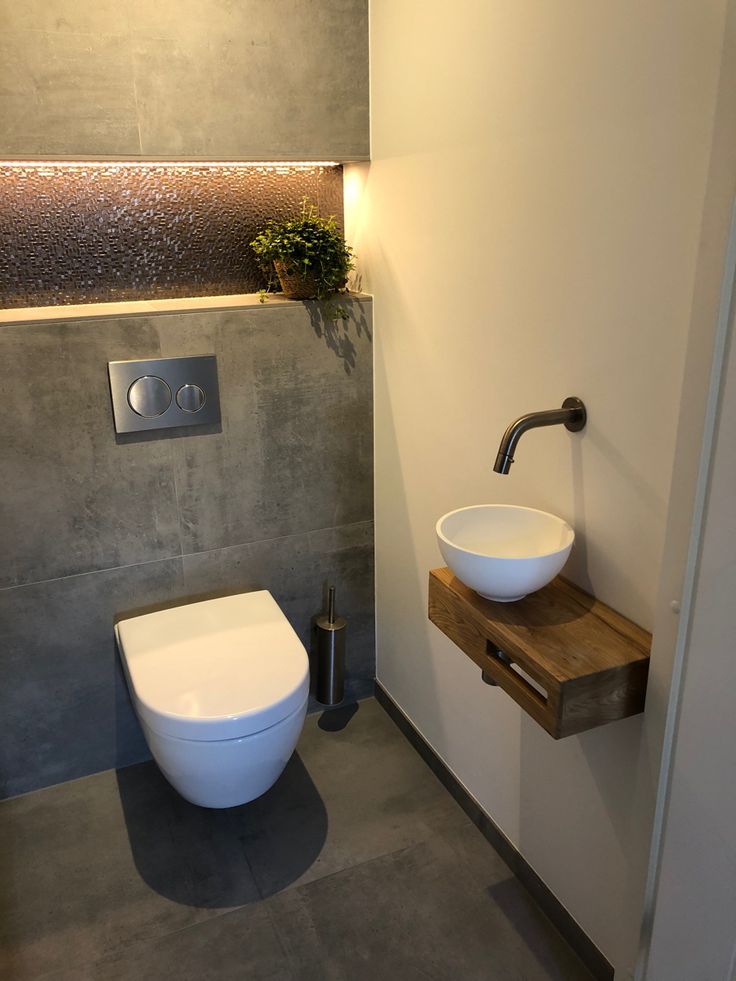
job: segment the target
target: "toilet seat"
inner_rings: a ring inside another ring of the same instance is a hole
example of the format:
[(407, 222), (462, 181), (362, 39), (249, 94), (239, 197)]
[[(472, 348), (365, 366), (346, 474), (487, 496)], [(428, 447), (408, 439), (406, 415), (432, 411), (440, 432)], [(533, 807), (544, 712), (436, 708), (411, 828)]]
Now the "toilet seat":
[(309, 692), (309, 662), (304, 646), (269, 592), (265, 590), (199, 602), (119, 621), (114, 628), (129, 684), (141, 720), (156, 733), (184, 740), (207, 741), (236, 739), (262, 731), (277, 724), (304, 706)]

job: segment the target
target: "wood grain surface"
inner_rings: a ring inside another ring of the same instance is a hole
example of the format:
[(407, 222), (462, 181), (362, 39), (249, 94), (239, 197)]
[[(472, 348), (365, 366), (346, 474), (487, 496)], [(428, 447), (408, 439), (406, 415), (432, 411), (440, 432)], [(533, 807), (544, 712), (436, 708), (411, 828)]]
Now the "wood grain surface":
[(562, 577), (518, 602), (502, 603), (486, 600), (458, 580), (448, 568), (432, 570), (429, 576), (429, 619), (556, 739), (643, 712), (652, 635)]

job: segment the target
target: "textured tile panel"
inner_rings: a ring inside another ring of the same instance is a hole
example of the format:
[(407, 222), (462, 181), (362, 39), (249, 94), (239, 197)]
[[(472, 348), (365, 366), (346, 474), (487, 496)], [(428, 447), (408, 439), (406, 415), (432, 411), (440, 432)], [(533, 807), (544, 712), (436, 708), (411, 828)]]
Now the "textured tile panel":
[(269, 219), (297, 215), (304, 197), (316, 204), (321, 214), (333, 214), (342, 222), (342, 167), (164, 165), (46, 165), (0, 166), (0, 307), (10, 308), (92, 302), (255, 292), (266, 283), (248, 244)]

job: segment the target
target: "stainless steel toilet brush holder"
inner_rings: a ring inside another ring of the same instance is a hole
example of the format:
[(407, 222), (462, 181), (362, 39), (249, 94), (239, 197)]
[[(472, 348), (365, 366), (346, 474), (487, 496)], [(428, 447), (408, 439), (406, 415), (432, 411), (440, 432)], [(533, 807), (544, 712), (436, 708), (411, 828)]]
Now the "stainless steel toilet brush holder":
[(346, 623), (344, 618), (335, 616), (335, 587), (329, 587), (328, 613), (317, 617), (315, 621), (316, 639), (316, 674), (315, 699), (323, 705), (334, 705), (342, 701), (344, 696), (345, 651)]

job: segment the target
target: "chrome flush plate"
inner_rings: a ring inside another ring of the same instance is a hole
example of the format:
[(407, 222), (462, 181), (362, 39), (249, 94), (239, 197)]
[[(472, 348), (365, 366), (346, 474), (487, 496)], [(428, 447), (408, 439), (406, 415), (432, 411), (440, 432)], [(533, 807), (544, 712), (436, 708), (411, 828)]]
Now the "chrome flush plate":
[(108, 370), (115, 427), (117, 433), (122, 434), (173, 428), (187, 428), (218, 424), (221, 419), (216, 358), (213, 354), (193, 357), (165, 358), (108, 362)]

